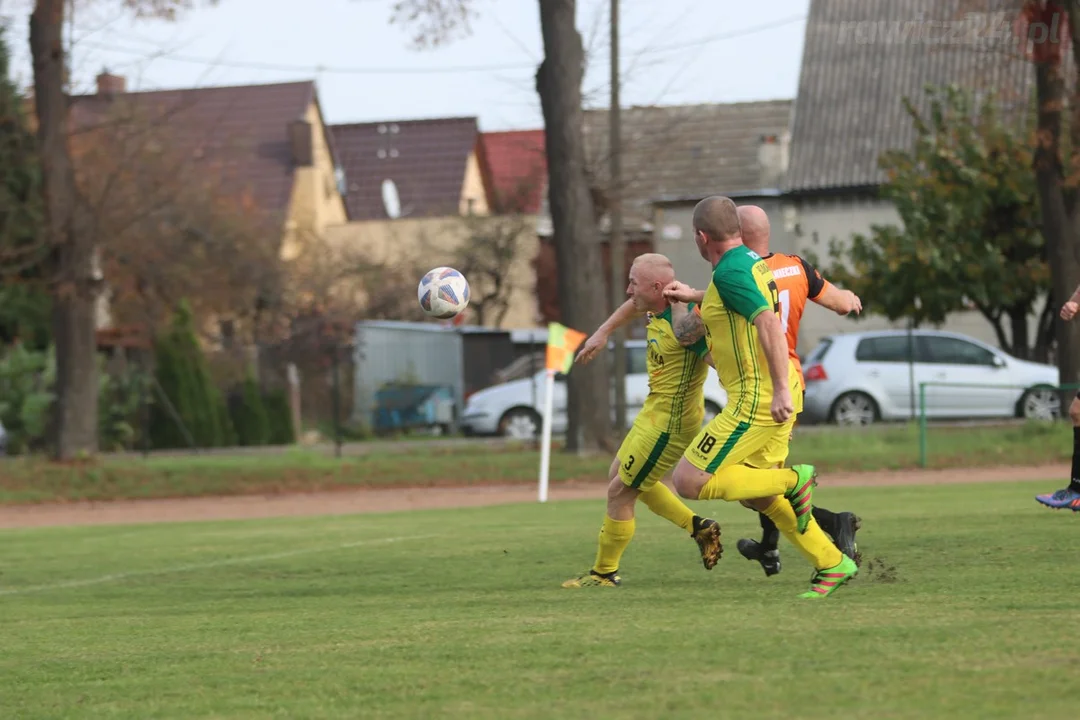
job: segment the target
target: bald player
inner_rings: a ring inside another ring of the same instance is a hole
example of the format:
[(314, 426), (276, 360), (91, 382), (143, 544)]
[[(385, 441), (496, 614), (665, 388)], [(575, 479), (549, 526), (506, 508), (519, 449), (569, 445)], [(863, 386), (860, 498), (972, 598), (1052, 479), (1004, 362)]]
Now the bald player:
[[(781, 308), (781, 321), (786, 337), (790, 359), (798, 371), (800, 384), (798, 392), (805, 393), (805, 380), (797, 350), (799, 326), (807, 301), (810, 300), (843, 316), (862, 311), (861, 300), (853, 292), (839, 289), (824, 279), (814, 266), (800, 256), (770, 252), (770, 226), (767, 214), (758, 206), (748, 205), (737, 208), (744, 244), (763, 258), (771, 270), (778, 289), (778, 296)], [(774, 523), (764, 514), (760, 514), (760, 521), (763, 532), (762, 540), (740, 539), (737, 544), (738, 551), (747, 559), (759, 561), (767, 577), (779, 573), (781, 566), (778, 548), (779, 534)], [(837, 513), (815, 506), (812, 515), (844, 554), (859, 562), (855, 535), (861, 524), (860, 518), (849, 512)]]
[(709, 369), (704, 339), (685, 348), (677, 339), (671, 323), (672, 307), (663, 295), (664, 288), (674, 281), (674, 272), (668, 257), (651, 253), (636, 257), (629, 274), (628, 299), (585, 343), (574, 361), (585, 364), (606, 346), (610, 331), (644, 315), (647, 319), (649, 394), (610, 467), (606, 514), (601, 528), (595, 562), (589, 572), (562, 583), (565, 588), (598, 587), (618, 587), (621, 583), (619, 569), (622, 556), (635, 532), (635, 505), (639, 498), (655, 513), (683, 529), (697, 542), (705, 569), (713, 569), (721, 554), (720, 529), (715, 520), (699, 517), (660, 480), (677, 462), (702, 426), (704, 418), (704, 384)]
[(785, 468), (792, 428), (802, 404), (798, 373), (791, 361), (780, 317), (779, 291), (770, 269), (759, 255), (745, 245), (736, 206), (729, 197), (711, 196), (698, 203), (693, 216), (694, 240), (700, 255), (712, 268), (710, 285), (702, 292), (674, 282), (663, 291), (668, 300), (685, 303), (700, 302), (700, 313), (681, 311), (673, 324), (679, 342), (687, 347), (704, 338), (721, 383), (728, 393), (728, 403), (691, 442), (673, 472), (673, 484), (682, 497), (704, 500), (746, 501), (772, 519), (780, 531), (817, 569), (803, 598), (826, 598), (859, 572), (858, 566), (832, 543), (813, 517), (813, 495), (818, 473), (810, 464)]

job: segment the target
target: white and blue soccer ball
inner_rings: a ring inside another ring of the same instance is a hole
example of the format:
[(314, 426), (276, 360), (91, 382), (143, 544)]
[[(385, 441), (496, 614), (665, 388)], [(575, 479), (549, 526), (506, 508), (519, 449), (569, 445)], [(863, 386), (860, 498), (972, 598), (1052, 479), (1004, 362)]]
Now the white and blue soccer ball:
[(443, 320), (451, 319), (459, 315), (467, 308), (470, 297), (469, 281), (458, 271), (449, 267), (437, 267), (426, 273), (421, 280), (418, 287), (418, 298), (421, 308), (430, 317)]

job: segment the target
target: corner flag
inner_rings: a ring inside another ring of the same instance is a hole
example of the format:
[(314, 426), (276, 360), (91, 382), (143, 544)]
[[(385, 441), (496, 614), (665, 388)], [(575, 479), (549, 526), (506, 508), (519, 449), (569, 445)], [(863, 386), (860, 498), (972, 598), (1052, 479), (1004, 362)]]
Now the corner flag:
[(549, 333), (546, 351), (546, 369), (565, 374), (569, 372), (573, 364), (574, 354), (577, 349), (586, 338), (585, 334), (558, 323), (549, 323)]

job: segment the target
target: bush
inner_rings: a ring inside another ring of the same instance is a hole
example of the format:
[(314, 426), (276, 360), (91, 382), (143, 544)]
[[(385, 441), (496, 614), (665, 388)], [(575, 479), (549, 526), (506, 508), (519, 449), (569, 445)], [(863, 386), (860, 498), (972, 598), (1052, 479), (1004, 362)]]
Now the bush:
[(190, 312), (185, 303), (176, 312), (171, 329), (155, 343), (156, 375), (161, 389), (179, 418), (179, 422), (163, 401), (155, 404), (151, 414), (151, 435), (154, 448), (179, 448), (189, 446), (180, 423), (190, 434), (196, 447), (222, 447), (235, 443), (235, 434), (224, 399), (212, 382), (205, 358), (196, 337)]
[(295, 443), (296, 439), (292, 421), (292, 414), (287, 395), (284, 390), (274, 390), (266, 394), (264, 401), (269, 430), (268, 442), (272, 445), (290, 445)]
[[(99, 445), (102, 451), (111, 452), (134, 449), (137, 433), (135, 428), (139, 426), (139, 416), (144, 402), (152, 402), (152, 398), (149, 377), (144, 373), (136, 369), (128, 368), (116, 375), (109, 375), (102, 366), (99, 373)], [(99, 364), (105, 366), (103, 357)]]
[(233, 392), (230, 401), (230, 413), (236, 432), (238, 441), (241, 446), (262, 446), (270, 443), (270, 426), (261, 391), (255, 378), (249, 373), (238, 390)]
[(48, 352), (30, 351), (16, 343), (0, 360), (0, 422), (5, 430), (9, 454), (17, 455), (44, 447), (49, 427), (50, 413), (55, 396), (53, 389), (55, 378), (55, 358), (51, 348)]

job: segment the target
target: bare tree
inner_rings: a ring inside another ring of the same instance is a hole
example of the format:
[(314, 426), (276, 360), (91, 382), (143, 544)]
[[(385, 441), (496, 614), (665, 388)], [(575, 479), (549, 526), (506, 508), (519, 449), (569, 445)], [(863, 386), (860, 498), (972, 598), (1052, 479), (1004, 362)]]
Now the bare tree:
[[(69, 100), (65, 92), (68, 59), (63, 42), (63, 29), (70, 0), (35, 0), (29, 20), (36, 117), (46, 218), (44, 235), (49, 257), (48, 268), (53, 307), (53, 332), (57, 359), (56, 382), (57, 393), (54, 456), (61, 460), (96, 452), (98, 410), (95, 317), (96, 301), (102, 286), (97, 260), (95, 229), (77, 187), (68, 134)], [(191, 6), (190, 0), (122, 0), (122, 5), (140, 16), (171, 17), (178, 9)]]
[[(1080, 67), (1080, 2), (1076, 0), (1022, 0), (1023, 15), (1032, 31), (1028, 33), (1036, 81), (1037, 117), (1037, 142), (1034, 165), (1042, 215), (1042, 229), (1051, 271), (1052, 298), (1058, 307), (1068, 299), (1080, 282), (1080, 150), (1080, 76), (1073, 81), (1078, 84), (1067, 92), (1065, 74), (1064, 38), (1070, 39), (1074, 68)], [(1080, 377), (1080, 325), (1058, 321), (1056, 331), (1058, 364), (1061, 384), (1074, 384)], [(1073, 109), (1068, 124), (1068, 150), (1066, 156), (1062, 142), (1064, 109), (1067, 105)]]
[[(582, 90), (585, 62), (582, 38), (575, 25), (576, 0), (538, 0), (545, 56), (535, 77), (545, 122), (545, 141), (549, 179), (548, 197), (558, 264), (560, 314), (566, 324), (585, 331), (600, 326), (606, 315), (605, 279), (596, 232), (593, 203), (586, 171), (586, 157), (583, 133)], [(602, 450), (612, 451), (608, 357), (602, 354), (592, 363), (575, 369), (568, 378), (568, 420), (567, 451)], [(436, 21), (457, 10), (470, 11), (473, 0), (418, 0), (409, 4), (419, 11), (408, 19), (428, 36), (422, 46), (439, 44), (460, 27)]]
[(471, 291), (470, 308), (474, 313), (477, 325), (499, 328), (510, 310), (513, 292), (517, 289), (514, 274), (515, 266), (519, 263), (527, 239), (535, 234), (535, 225), (527, 215), (516, 213), (487, 217), (472, 216), (466, 219), (467, 235), (462, 245), (455, 254), (454, 265), (469, 281)]

